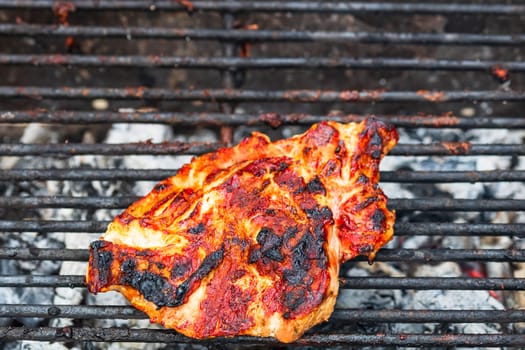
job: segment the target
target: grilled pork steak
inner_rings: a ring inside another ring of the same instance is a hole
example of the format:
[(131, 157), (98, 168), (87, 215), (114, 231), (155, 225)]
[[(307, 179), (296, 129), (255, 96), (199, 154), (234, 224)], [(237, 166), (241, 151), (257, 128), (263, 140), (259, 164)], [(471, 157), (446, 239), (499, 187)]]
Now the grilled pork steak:
[(395, 128), (373, 119), (368, 119), (359, 124), (343, 124), (324, 122), (314, 125), (304, 134), (271, 143), (266, 135), (255, 133), (236, 146), (198, 157), (181, 169), (178, 174), (157, 184), (149, 194), (136, 202), (114, 219), (103, 236), (91, 244), (87, 281), (88, 288), (93, 293), (115, 290), (121, 292), (134, 306), (148, 314), (151, 320), (195, 338), (242, 335), (273, 336), (283, 342), (293, 342), (312, 326), (328, 319), (332, 312), (338, 292), (339, 264), (358, 255), (365, 255), (372, 259), (379, 248), (391, 239), (393, 233), (394, 213), (386, 208), (387, 200), (378, 185), (380, 160), (396, 144), (398, 137)]

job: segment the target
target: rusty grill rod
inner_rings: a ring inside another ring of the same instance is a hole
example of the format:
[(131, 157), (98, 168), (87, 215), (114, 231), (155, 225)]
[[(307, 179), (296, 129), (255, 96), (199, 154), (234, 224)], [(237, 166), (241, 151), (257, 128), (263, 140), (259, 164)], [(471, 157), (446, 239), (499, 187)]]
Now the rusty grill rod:
[[(525, 210), (525, 200), (517, 199), (473, 199), (439, 198), (432, 197), (430, 198), (390, 198), (388, 201), (389, 206), (397, 210), (446, 211), (501, 211), (506, 210), (510, 211)], [(38, 196), (16, 197), (7, 196), (5, 197), (0, 197), (0, 208), (34, 209), (43, 208), (65, 208), (88, 209), (120, 209), (125, 208), (142, 197), (134, 196), (96, 197), (97, 196), (83, 197), (53, 196)]]
[[(394, 225), (396, 235), (403, 236), (408, 235), (469, 236), (481, 235), (486, 236), (508, 236), (525, 237), (525, 224), (480, 224), (431, 222), (427, 223), (407, 222), (399, 222)], [(21, 220), (23, 221), (0, 220), (0, 234), (3, 232), (10, 232), (33, 231), (46, 233), (47, 232), (64, 232), (72, 234), (81, 232), (98, 233), (104, 232), (111, 221), (73, 221), (63, 220), (57, 221), (49, 220), (41, 221)]]
[(331, 120), (343, 123), (354, 122), (359, 122), (368, 117), (372, 117), (392, 123), (399, 127), (413, 128), (420, 127), (445, 128), (525, 128), (525, 118), (511, 116), (505, 117), (497, 116), (459, 117), (447, 114), (443, 115), (358, 115), (354, 114), (340, 115), (335, 114), (325, 115), (291, 114), (278, 115), (273, 113), (259, 114), (192, 113), (154, 112), (105, 112), (83, 111), (55, 111), (51, 112), (36, 110), (32, 111), (0, 111), (0, 123), (28, 123), (32, 122), (51, 123), (75, 123), (82, 124), (87, 123), (91, 124), (98, 123), (167, 123), (173, 125), (201, 126), (206, 125), (221, 126), (254, 125), (269, 124), (273, 126), (288, 125), (309, 125), (326, 120)]
[[(375, 323), (388, 322), (413, 323), (440, 322), (471, 323), (491, 322), (506, 323), (521, 322), (525, 317), (525, 310), (396, 310), (358, 310), (337, 308), (329, 319), (350, 322), (371, 322)], [(52, 318), (59, 317), (81, 319), (148, 319), (144, 313), (130, 306), (98, 306), (92, 305), (88, 306), (76, 305), (36, 305), (14, 304), (0, 304), (0, 317), (33, 317)]]
[(251, 101), (268, 102), (302, 102), (306, 103), (325, 102), (423, 102), (435, 103), (467, 101), (517, 101), (521, 102), (525, 101), (525, 92), (521, 91), (499, 90), (488, 90), (466, 91), (461, 90), (437, 91), (429, 91), (425, 90), (415, 91), (353, 90), (334, 91), (326, 90), (287, 90), (283, 91), (271, 90), (264, 91), (239, 89), (187, 89), (170, 89), (138, 87), (117, 88), (95, 87), (47, 87), (25, 86), (0, 86), (0, 98), (4, 98), (59, 99), (91, 99), (95, 98), (140, 100), (144, 99), (169, 101), (170, 100), (224, 102), (247, 102)]
[[(171, 142), (155, 143), (144, 142), (140, 143), (110, 144), (73, 144), (69, 143), (57, 144), (0, 144), (0, 155), (7, 156), (48, 156), (61, 155), (68, 156), (92, 154), (97, 155), (117, 156), (124, 155), (193, 155), (216, 151), (225, 144), (220, 143), (186, 142)], [(465, 156), (488, 155), (505, 155), (510, 156), (525, 155), (525, 144), (473, 144), (466, 142), (439, 142), (428, 144), (399, 144), (389, 152), (389, 155), (406, 156)]]
[[(0, 171), (0, 181), (29, 181), (52, 180), (91, 181), (159, 181), (172, 176), (176, 175), (179, 169), (95, 169), (72, 168), (68, 169), (12, 169)], [(380, 174), (381, 182), (412, 183), (441, 183), (464, 182), (496, 182), (505, 181), (509, 182), (518, 181), (525, 181), (525, 170), (519, 170), (466, 171), (414, 171), (399, 170), (395, 171), (384, 171)]]
[[(430, 290), (443, 289), (450, 290), (525, 290), (525, 279), (517, 278), (476, 278), (454, 277), (415, 277), (411, 278), (375, 277), (346, 277), (339, 279), (341, 288), (346, 289), (407, 289)], [(53, 275), (49, 276), (35, 275), (0, 275), (0, 287), (67, 287), (72, 288), (81, 287), (85, 287), (85, 276), (77, 275)]]
[(48, 37), (52, 36), (63, 37), (72, 36), (80, 38), (85, 37), (136, 39), (202, 40), (217, 40), (227, 42), (325, 42), (333, 43), (346, 42), (376, 44), (459, 45), (493, 45), (520, 46), (525, 43), (525, 34), (476, 34), (454, 33), (366, 32), (336, 31), (289, 31), (267, 30), (209, 29), (169, 28), (165, 27), (125, 27), (103, 26), (67, 26), (2, 23), (0, 27), (0, 35), (9, 36), (27, 36), (34, 37), (43, 36)]
[[(377, 254), (374, 261), (403, 262), (422, 262), (467, 261), (511, 262), (521, 262), (525, 261), (525, 250), (509, 249), (382, 249)], [(31, 260), (88, 261), (88, 250), (84, 249), (63, 249), (41, 248), (0, 248), (0, 259)], [(352, 261), (368, 261), (368, 257), (358, 256)]]
[(502, 67), (514, 72), (525, 72), (525, 62), (517, 61), (494, 61), (426, 59), (392, 58), (363, 58), (287, 57), (256, 58), (220, 57), (184, 57), (162, 56), (157, 55), (149, 56), (132, 55), (126, 56), (86, 55), (38, 54), (0, 54), (0, 63), (8, 65), (61, 66), (97, 67), (124, 67), (147, 68), (183, 68), (206, 69), (229, 69), (233, 68), (252, 69), (267, 69), (288, 68), (321, 69), (337, 68), (358, 69), (438, 70), (487, 71), (495, 67)]
[[(332, 346), (349, 344), (385, 346), (442, 346), (446, 347), (457, 346), (468, 347), (491, 346), (525, 346), (525, 337), (521, 334), (448, 334), (440, 335), (418, 334), (403, 334), (389, 335), (380, 333), (375, 335), (353, 334), (314, 334), (306, 335), (291, 345), (302, 346), (306, 345), (325, 346)], [(168, 330), (117, 328), (69, 327), (60, 328), (44, 327), (33, 328), (25, 327), (0, 327), (0, 338), (7, 341), (24, 339), (28, 340), (62, 342), (82, 341), (105, 342), (128, 342), (132, 340), (138, 342), (195, 343), (195, 340)], [(262, 338), (243, 336), (238, 337), (207, 340), (201, 340), (200, 344), (204, 345), (221, 344), (233, 344), (268, 345), (283, 346), (280, 342), (272, 338)]]
[(207, 125), (218, 126), (261, 125), (268, 124), (275, 127), (282, 125), (309, 125), (327, 120), (331, 120), (343, 123), (363, 121), (366, 117), (372, 117), (392, 123), (398, 127), (413, 128), (425, 127), (440, 128), (459, 128), (463, 129), (474, 128), (525, 128), (525, 119), (520, 116), (491, 116), (461, 117), (449, 114), (439, 115), (367, 115), (347, 114), (343, 115), (335, 114), (326, 115), (292, 114), (285, 114), (281, 115), (276, 113), (256, 114), (197, 113), (155, 112), (107, 112), (85, 111), (44, 111), (40, 110), (24, 111), (5, 111), (0, 111), (0, 123), (29, 123), (33, 122), (48, 123), (72, 123), (83, 124), (106, 123), (166, 123), (172, 125), (199, 126)]
[[(382, 2), (325, 2), (277, 1), (252, 1), (248, 2), (230, 1), (205, 1), (191, 0), (191, 10), (198, 11), (258, 12), (290, 12), (323, 13), (357, 14), (364, 13), (385, 13), (409, 15), (416, 14), (430, 14), (499, 15), (513, 16), (525, 14), (525, 5), (520, 5), (503, 3), (497, 4), (459, 4), (429, 3), (412, 3), (402, 2), (398, 3)], [(83, 1), (68, 1), (74, 5), (76, 10), (127, 10), (152, 11), (159, 10), (186, 11), (190, 9), (176, 1), (170, 0), (127, 0), (111, 1), (85, 0)], [(0, 8), (7, 9), (17, 9), (21, 8), (32, 9), (53, 9), (57, 4), (56, 0), (0, 0)]]

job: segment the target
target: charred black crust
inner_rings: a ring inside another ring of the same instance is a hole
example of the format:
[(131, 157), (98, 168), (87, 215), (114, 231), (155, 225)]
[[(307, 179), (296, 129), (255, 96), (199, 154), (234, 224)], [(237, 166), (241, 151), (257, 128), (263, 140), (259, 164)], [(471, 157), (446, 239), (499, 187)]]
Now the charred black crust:
[(330, 208), (326, 206), (322, 207), (321, 207), (317, 205), (310, 209), (305, 208), (303, 209), (305, 212), (308, 218), (315, 220), (331, 220), (332, 218), (332, 212)]
[(373, 229), (377, 231), (384, 229), (385, 224), (386, 220), (386, 217), (384, 213), (381, 209), (376, 209), (372, 215), (371, 219), (372, 221)]
[[(135, 289), (147, 300), (153, 303), (158, 307), (169, 306), (175, 306), (174, 294), (175, 292), (174, 286), (170, 284), (166, 278), (148, 271), (140, 271), (136, 270), (136, 265), (130, 262), (127, 266), (121, 265), (122, 275), (120, 283), (124, 285), (128, 285)], [(125, 263), (129, 261), (128, 259)]]
[(326, 164), (324, 168), (325, 176), (329, 176), (333, 174), (337, 167), (337, 165), (336, 161), (331, 159)]
[[(269, 228), (263, 227), (257, 235), (256, 239), (260, 246), (260, 253), (264, 256), (272, 260), (280, 262), (284, 262), (284, 257), (281, 252), (280, 249), (282, 245), (282, 238)], [(254, 256), (248, 259), (253, 260)]]
[[(182, 305), (185, 301), (186, 296), (192, 285), (206, 276), (215, 268), (219, 265), (224, 256), (224, 246), (222, 248), (212, 253), (205, 258), (200, 266), (186, 280), (176, 287), (166, 278), (154, 273), (147, 271), (139, 271), (137, 268), (137, 263), (134, 259), (130, 258), (124, 261), (120, 267), (121, 272), (120, 284), (127, 285), (135, 289), (147, 300), (153, 303), (158, 307), (174, 307)], [(172, 278), (182, 277), (191, 267), (190, 263), (175, 265), (170, 274)]]
[(357, 180), (357, 183), (360, 184), (366, 184), (370, 181), (368, 177), (366, 175), (362, 174), (360, 174)]
[(266, 209), (265, 212), (265, 214), (271, 216), (275, 216), (276, 214), (276, 210), (274, 209)]
[(370, 244), (365, 244), (367, 245), (360, 246), (358, 249), (359, 254), (364, 255), (368, 255), (374, 250), (374, 246)]
[(178, 286), (175, 292), (174, 301), (172, 306), (179, 306), (183, 304), (187, 294), (193, 284), (201, 280), (205, 277), (223, 261), (225, 248), (222, 246), (220, 250), (215, 251), (206, 257), (196, 271), (191, 274), (188, 278)]
[(199, 224), (190, 228), (189, 228), (188, 232), (191, 234), (195, 235), (200, 234), (204, 232), (206, 228), (204, 224), (203, 223), (199, 223)]
[(326, 190), (323, 184), (319, 178), (320, 177), (316, 176), (307, 184), (307, 191), (313, 194), (319, 194), (326, 195)]
[(378, 131), (379, 130), (387, 125), (373, 118), (367, 118), (365, 126), (361, 134), (361, 138), (366, 140), (364, 151), (370, 154), (370, 157), (375, 160), (380, 160), (382, 153), (384, 141)]
[(282, 254), (279, 250), (278, 248), (273, 248), (263, 251), (263, 255), (268, 258), (275, 261), (282, 262), (284, 261), (284, 258)]
[(251, 249), (248, 258), (248, 263), (254, 263), (258, 261), (262, 256), (260, 249), (254, 248), (255, 249)]
[(225, 248), (221, 247), (219, 250), (215, 251), (209, 255), (205, 257), (202, 263), (197, 269), (189, 278), (194, 278), (201, 279), (205, 277), (215, 268), (223, 261)]
[(90, 243), (90, 247), (93, 251), (94, 250), (102, 249), (108, 246), (110, 244), (107, 242), (102, 240), (98, 240)]
[(172, 279), (177, 279), (183, 277), (191, 268), (191, 264), (188, 262), (185, 262), (181, 263), (175, 264), (171, 270), (170, 275)]
[(364, 209), (373, 203), (378, 201), (380, 199), (377, 197), (368, 197), (366, 200), (354, 206), (354, 210), (359, 211)]
[(105, 286), (109, 283), (111, 275), (111, 266), (113, 262), (114, 258), (113, 253), (107, 250), (105, 251), (102, 250), (111, 244), (102, 240), (91, 242), (90, 247), (92, 251), (92, 263), (91, 261), (92, 269), (96, 272), (99, 282), (101, 286)]
[(290, 165), (289, 163), (282, 161), (279, 164), (279, 166), (277, 170), (279, 172), (281, 172), (287, 169)]
[(378, 130), (374, 131), (372, 135), (370, 140), (370, 144), (373, 146), (381, 146), (383, 142), (382, 138), (381, 137), (377, 131)]
[(295, 238), (299, 230), (298, 228), (294, 226), (291, 226), (286, 228), (284, 233), (283, 236), (283, 241), (285, 245), (288, 245), (291, 239)]
[(309, 291), (315, 278), (310, 271), (316, 266), (321, 269), (325, 270), (328, 263), (328, 258), (324, 246), (326, 242), (326, 236), (324, 224), (319, 222), (313, 227), (307, 229), (291, 251), (291, 268), (283, 270), (283, 278), (287, 285), (285, 293), (283, 295), (283, 304), (286, 309), (282, 316), (286, 319), (294, 317), (294, 312), (298, 310), (311, 297)]
[(311, 266), (311, 259), (310, 254), (309, 248), (314, 245), (314, 240), (312, 236), (309, 232), (306, 232), (293, 249), (291, 254), (292, 262), (292, 269), (287, 269), (283, 271), (283, 276), (288, 283), (292, 285), (295, 285), (303, 283), (303, 279), (307, 276)]
[(291, 311), (293, 311), (306, 301), (306, 292), (304, 288), (305, 287), (298, 287), (293, 289), (287, 293), (286, 294), (284, 298), (284, 306)]
[(134, 273), (136, 270), (136, 261), (132, 259), (127, 259), (121, 264), (120, 268), (123, 273), (127, 275), (130, 274)]

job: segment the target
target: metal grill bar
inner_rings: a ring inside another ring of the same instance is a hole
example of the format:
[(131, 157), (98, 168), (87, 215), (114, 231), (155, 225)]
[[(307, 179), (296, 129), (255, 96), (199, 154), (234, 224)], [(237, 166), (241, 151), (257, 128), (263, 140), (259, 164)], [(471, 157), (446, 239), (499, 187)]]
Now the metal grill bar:
[[(405, 262), (431, 262), (454, 261), (481, 261), (504, 262), (520, 262), (525, 261), (525, 250), (507, 249), (476, 249), (472, 250), (466, 249), (382, 249), (377, 254), (374, 261)], [(50, 249), (28, 248), (0, 248), (0, 259), (33, 260), (87, 261), (89, 256), (88, 250), (82, 249)], [(352, 259), (355, 261), (367, 261), (367, 257), (362, 256)]]
[[(397, 210), (445, 211), (492, 211), (507, 210), (512, 211), (521, 210), (525, 210), (525, 200), (501, 199), (468, 199), (446, 198), (425, 198), (407, 199), (389, 198), (389, 206)], [(134, 196), (98, 197), (78, 197), (56, 196), (38, 196), (36, 197), (0, 197), (0, 207), (6, 208), (15, 207), (19, 209), (52, 208), (100, 209), (116, 209), (125, 208), (141, 197)]]
[(215, 151), (225, 145), (218, 143), (211, 143), (195, 142), (189, 143), (174, 141), (157, 144), (148, 142), (120, 144), (0, 144), (0, 155), (18, 156), (33, 155), (41, 156), (45, 155), (49, 156), (54, 155), (84, 155), (88, 154), (107, 155), (121, 155), (140, 154), (144, 155), (151, 154), (176, 155), (201, 154)]
[[(319, 13), (346, 13), (350, 14), (369, 13), (388, 13), (409, 15), (416, 14), (432, 14), (499, 15), (521, 15), (525, 13), (525, 6), (502, 3), (498, 4), (460, 4), (424, 3), (354, 2), (319, 2), (315, 3), (295, 1), (252, 1), (248, 2), (230, 1), (204, 1), (192, 0), (192, 9), (196, 11), (259, 12), (296, 12)], [(121, 0), (117, 2), (109, 1), (87, 0), (83, 1), (71, 1), (77, 10), (135, 10), (148, 11), (161, 10), (165, 11), (170, 10), (176, 11), (189, 9), (185, 6), (173, 0), (157, 0), (153, 3), (149, 0)], [(0, 8), (8, 9), (15, 8), (40, 9), (50, 9), (56, 6), (56, 0), (0, 0)]]
[(32, 221), (27, 220), (17, 221), (12, 221), (4, 220), (0, 222), (0, 231), (9, 232), (27, 231), (46, 232), (63, 232), (82, 233), (86, 232), (95, 233), (100, 233), (105, 231), (110, 221), (84, 221), (64, 220)]
[(361, 277), (348, 277), (340, 279), (340, 285), (342, 288), (355, 289), (405, 289), (428, 290), (440, 289), (453, 290), (521, 290), (525, 289), (525, 279), (509, 278), (485, 278), (445, 277), (417, 277), (411, 278), (401, 277), (397, 278), (385, 277), (369, 277), (365, 278)]
[[(370, 335), (356, 334), (331, 334), (317, 335), (305, 335), (293, 344), (295, 345), (332, 346), (350, 344), (356, 345), (409, 346), (417, 347), (438, 345), (443, 347), (460, 346), (464, 347), (495, 346), (525, 346), (525, 339), (523, 335), (503, 334), (446, 334), (442, 335), (412, 334), (389, 335), (385, 334)], [(62, 328), (40, 327), (36, 328), (20, 327), (0, 327), (0, 337), (7, 341), (14, 340), (61, 341), (65, 342), (78, 341), (111, 342), (123, 341), (181, 343), (193, 343), (196, 341), (169, 330), (117, 328), (66, 327)], [(262, 338), (242, 336), (237, 337), (211, 340), (201, 340), (200, 344), (206, 345), (215, 344), (229, 344), (272, 345), (281, 346), (282, 344), (272, 338)]]
[(289, 114), (282, 115), (270, 113), (257, 115), (253, 114), (198, 113), (164, 113), (132, 112), (55, 111), (51, 112), (38, 110), (31, 111), (0, 111), (0, 123), (29, 123), (33, 122), (48, 123), (71, 123), (84, 124), (107, 123), (166, 123), (174, 125), (200, 126), (204, 125), (221, 126), (256, 125), (269, 124), (273, 126), (286, 124), (309, 125), (326, 120), (332, 120), (343, 123), (363, 121), (367, 116), (390, 122), (399, 127), (413, 128), (417, 127), (448, 128), (525, 128), (525, 118), (492, 116), (488, 117), (460, 117), (452, 115), (408, 115), (404, 116), (388, 115), (337, 115), (333, 114), (327, 115)]
[[(369, 277), (365, 278), (359, 277), (347, 278), (340, 278), (340, 284), (341, 288), (350, 289), (406, 289), (429, 290), (441, 289), (446, 290), (525, 290), (525, 279), (515, 278), (479, 278), (479, 279), (459, 277), (425, 277), (403, 278), (377, 277)], [(20, 275), (12, 276), (0, 275), (0, 287), (68, 287), (72, 288), (81, 287), (85, 287), (85, 277), (78, 275), (43, 276), (33, 275)]]
[[(400, 236), (411, 235), (425, 235), (432, 236), (436, 235), (459, 236), (473, 236), (477, 235), (490, 236), (508, 236), (525, 237), (525, 224), (479, 224), (457, 223), (439, 223), (433, 222), (427, 223), (405, 222), (399, 222), (394, 225), (396, 235)], [(108, 221), (32, 221), (28, 220), (18, 221), (1, 220), (0, 223), (0, 232), (17, 232), (24, 231), (47, 232), (63, 232), (76, 233), (80, 232), (99, 233), (104, 232), (110, 222)]]
[(380, 32), (296, 31), (220, 29), (198, 29), (155, 27), (124, 27), (102, 26), (66, 26), (23, 24), (5, 24), (0, 24), (0, 35), (37, 37), (38, 36), (50, 36), (65, 37), (63, 36), (134, 39), (204, 40), (218, 40), (228, 42), (327, 42), (331, 43), (344, 42), (378, 44), (457, 45), (493, 45), (520, 46), (525, 43), (525, 34), (475, 34), (453, 33), (414, 33)]
[[(0, 181), (29, 181), (52, 180), (91, 181), (159, 181), (175, 175), (179, 169), (95, 169), (73, 168), (71, 169), (21, 169), (3, 170), (0, 174)], [(410, 183), (439, 183), (462, 182), (476, 182), (525, 181), (525, 171), (519, 170), (470, 171), (409, 171), (399, 170), (397, 171), (387, 171), (381, 172), (381, 182)]]
[[(65, 155), (69, 156), (90, 154), (114, 156), (121, 155), (174, 155), (201, 154), (216, 151), (225, 144), (217, 143), (189, 142), (188, 143), (175, 141), (158, 144), (148, 142), (138, 143), (114, 144), (0, 144), (0, 155), (7, 156), (42, 156)], [(410, 156), (427, 156), (432, 155), (443, 156), (505, 155), (510, 156), (525, 155), (525, 145), (521, 144), (473, 144), (466, 142), (441, 142), (429, 144), (399, 144), (389, 152), (389, 155)]]
[(289, 57), (255, 58), (221, 57), (184, 57), (162, 56), (157, 55), (147, 56), (134, 55), (126, 56), (83, 55), (41, 54), (0, 54), (0, 63), (12, 65), (59, 66), (100, 67), (125, 67), (158, 68), (231, 69), (231, 68), (256, 69), (298, 68), (309, 69), (324, 69), (335, 68), (358, 69), (439, 70), (486, 71), (498, 66), (504, 67), (510, 71), (519, 72), (525, 71), (525, 62), (517, 61), (489, 61), (467, 60), (420, 59), (398, 58), (361, 58)]
[[(376, 323), (385, 322), (419, 323), (430, 322), (456, 322), (460, 323), (471, 322), (493, 322), (497, 319), (499, 323), (521, 322), (525, 317), (525, 310), (407, 310), (368, 310), (336, 309), (330, 319), (351, 322), (372, 322)], [(102, 318), (121, 319), (147, 319), (146, 315), (140, 311), (130, 306), (91, 306), (69, 305), (35, 305), (13, 304), (0, 304), (0, 317), (40, 317), (44, 318), (59, 317), (81, 319), (98, 319)]]
[(425, 102), (434, 103), (468, 101), (525, 101), (525, 92), (519, 91), (491, 90), (479, 91), (429, 91), (425, 90), (415, 91), (353, 90), (336, 91), (320, 90), (309, 90), (265, 91), (232, 89), (180, 90), (139, 87), (117, 88), (85, 87), (52, 87), (18, 86), (0, 86), (0, 98), (12, 97), (40, 99), (44, 98), (57, 99), (91, 99), (95, 98), (118, 99), (127, 99), (174, 100), (191, 101), (198, 100), (216, 102), (246, 102), (250, 101), (271, 102), (301, 102), (305, 103), (324, 102)]

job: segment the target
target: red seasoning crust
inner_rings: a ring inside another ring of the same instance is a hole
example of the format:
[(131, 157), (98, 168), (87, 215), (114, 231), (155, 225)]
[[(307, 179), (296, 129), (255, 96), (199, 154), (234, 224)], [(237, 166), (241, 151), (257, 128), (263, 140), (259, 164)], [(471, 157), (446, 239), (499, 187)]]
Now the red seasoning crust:
[(271, 143), (266, 135), (255, 133), (235, 147), (222, 149), (194, 159), (180, 170), (178, 174), (157, 184), (149, 194), (133, 204), (113, 221), (105, 234), (91, 245), (87, 279), (89, 290), (94, 293), (115, 290), (121, 292), (134, 306), (148, 314), (151, 320), (195, 338), (242, 335), (273, 336), (283, 342), (293, 342), (312, 326), (328, 319), (332, 312), (338, 292), (339, 264), (360, 254), (371, 258), (393, 235), (394, 213), (386, 208), (387, 200), (378, 185), (380, 160), (397, 143), (398, 135), (394, 128), (374, 119), (368, 119), (359, 124), (343, 124), (324, 122), (314, 125), (304, 134)]

